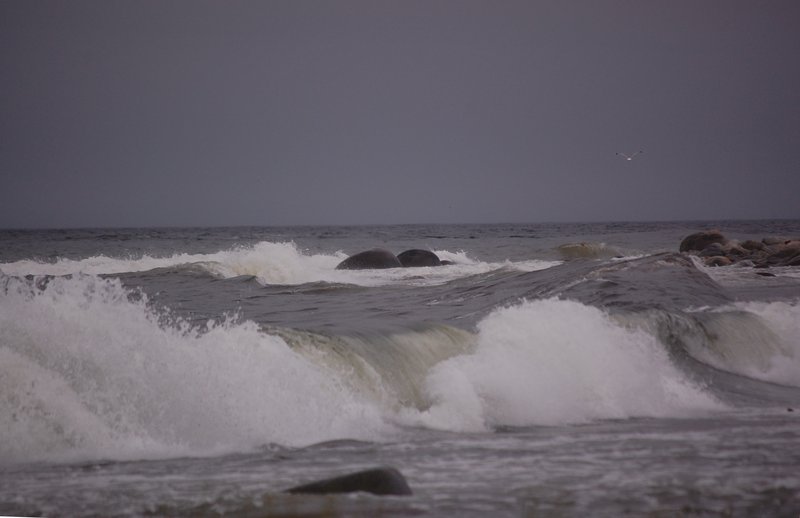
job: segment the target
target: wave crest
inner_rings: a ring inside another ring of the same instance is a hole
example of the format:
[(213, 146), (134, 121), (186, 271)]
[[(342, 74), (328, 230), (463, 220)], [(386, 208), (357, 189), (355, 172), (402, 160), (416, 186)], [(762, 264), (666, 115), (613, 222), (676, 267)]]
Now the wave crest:
[(427, 389), (433, 405), (417, 417), (420, 423), (437, 428), (478, 431), (497, 426), (550, 425), (586, 422), (590, 420), (639, 416), (676, 416), (689, 414), (698, 410), (719, 409), (723, 406), (700, 387), (688, 380), (671, 362), (663, 346), (649, 333), (624, 328), (599, 309), (571, 301), (550, 299), (524, 302), (516, 306), (495, 310), (478, 325), (478, 347), (474, 353), (446, 360), (434, 368), (427, 380)]
[(247, 449), (270, 443), (299, 445), (344, 437), (375, 439), (385, 425), (374, 404), (348, 387), (336, 373), (296, 352), (279, 336), (262, 332), (255, 323), (228, 321), (199, 328), (178, 321), (169, 326), (159, 324), (159, 316), (147, 307), (146, 299), (132, 300), (118, 281), (86, 276), (52, 279), (43, 290), (33, 289), (22, 280), (5, 278), (5, 288), (0, 295), (0, 417), (4, 436), (0, 444), (0, 460), (7, 462), (101, 457), (122, 458), (218, 453), (222, 451)]

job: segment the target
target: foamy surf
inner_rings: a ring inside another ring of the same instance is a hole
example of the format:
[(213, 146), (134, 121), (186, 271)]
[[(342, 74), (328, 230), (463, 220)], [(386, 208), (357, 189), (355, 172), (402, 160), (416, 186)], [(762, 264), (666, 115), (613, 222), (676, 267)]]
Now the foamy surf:
[[(153, 515), (195, 516), (215, 510), (223, 513), (471, 516), (568, 515), (676, 515), (689, 508), (701, 513), (740, 515), (797, 515), (797, 431), (800, 388), (793, 381), (798, 336), (797, 283), (790, 269), (737, 267), (706, 270), (676, 252), (683, 224), (604, 224), (403, 226), (399, 227), (74, 230), (4, 232), (0, 267), (15, 277), (0, 275), (0, 496), (4, 512), (18, 516)], [(415, 493), (411, 499), (334, 496), (317, 499), (282, 494), (286, 488), (380, 464), (398, 467)], [(374, 246), (400, 250), (424, 247), (455, 263), (441, 268), (347, 272), (334, 269), (344, 255)], [(626, 256), (642, 250), (641, 259), (582, 257), (542, 270), (536, 259), (561, 259), (553, 248), (564, 242), (606, 243)], [(761, 232), (765, 222), (733, 223), (740, 235)], [(771, 229), (797, 236), (798, 222), (771, 222)], [(51, 259), (101, 257), (97, 263)]]
[(244, 246), (209, 254), (175, 254), (168, 257), (152, 257), (147, 255), (137, 258), (117, 258), (100, 255), (79, 260), (60, 258), (53, 262), (44, 262), (25, 260), (0, 265), (0, 270), (9, 275), (19, 276), (30, 275), (47, 275), (60, 276), (72, 274), (104, 275), (146, 271), (190, 265), (196, 265), (213, 275), (223, 278), (247, 275), (256, 277), (268, 284), (299, 284), (323, 280), (345, 256), (340, 252), (332, 254), (307, 254), (292, 242), (273, 243), (264, 241), (251, 246)]
[(16, 278), (5, 277), (0, 302), (0, 417), (5, 436), (0, 447), (0, 459), (10, 462), (17, 460), (95, 458), (134, 458), (205, 454), (252, 449), (270, 443), (295, 446), (342, 438), (380, 440), (393, 432), (390, 422), (456, 431), (486, 430), (497, 426), (548, 425), (637, 416), (681, 416), (700, 409), (720, 408), (715, 399), (683, 377), (651, 334), (622, 328), (600, 310), (574, 302), (550, 299), (495, 310), (478, 324), (477, 335), (444, 327), (383, 337), (339, 338), (289, 331), (268, 333), (252, 322), (225, 321), (194, 328), (182, 320), (154, 313), (143, 296), (132, 299), (118, 281), (85, 275), (51, 280), (43, 290)]
[[(6, 462), (90, 458), (152, 458), (249, 450), (267, 444), (298, 446), (343, 438), (379, 441), (398, 432), (393, 424), (453, 431), (486, 431), (505, 426), (559, 425), (636, 417), (684, 417), (725, 409), (712, 392), (675, 365), (659, 337), (660, 315), (643, 313), (631, 320), (574, 301), (554, 299), (533, 300), (494, 310), (479, 321), (474, 332), (439, 326), (388, 335), (330, 336), (287, 329), (265, 330), (252, 322), (230, 319), (197, 327), (149, 307), (146, 295), (133, 296), (118, 280), (79, 275), (52, 279), (42, 288), (27, 280), (4, 276), (0, 298), (0, 421), (5, 435), (0, 445), (0, 459)], [(709, 365), (771, 382), (800, 386), (800, 365), (795, 337), (800, 335), (797, 303), (740, 303), (681, 317), (687, 321), (684, 339), (689, 354)], [(690, 324), (697, 315), (705, 315), (700, 327)]]
[(691, 382), (671, 362), (662, 345), (648, 332), (623, 328), (601, 310), (572, 301), (551, 299), (524, 302), (516, 306), (496, 310), (478, 324), (478, 345), (474, 353), (449, 359), (436, 366), (427, 378), (427, 390), (432, 404), (430, 408), (409, 417), (426, 426), (454, 431), (483, 431), (498, 426), (550, 425), (580, 423), (593, 420), (645, 416), (659, 417), (692, 415), (698, 411), (719, 410), (724, 406), (701, 387)]
[(117, 281), (81, 276), (55, 279), (41, 292), (17, 280), (7, 278), (0, 298), (0, 417), (3, 439), (0, 443), (0, 458), (3, 462), (87, 458), (130, 458), (208, 454), (251, 449), (266, 444), (301, 445), (338, 438), (376, 439), (385, 426), (376, 406), (352, 391), (337, 374), (295, 352), (278, 336), (263, 333), (254, 322), (210, 324), (199, 330), (179, 321), (167, 326), (146, 306), (146, 300), (132, 301)]
[(367, 287), (403, 284), (417, 286), (442, 284), (461, 277), (480, 274), (502, 268), (520, 271), (532, 271), (558, 265), (559, 261), (528, 260), (522, 261), (484, 262), (472, 259), (463, 252), (436, 251), (437, 255), (454, 263), (444, 267), (399, 268), (380, 270), (336, 270), (336, 266), (348, 256), (340, 251), (330, 254), (313, 254), (301, 249), (293, 242), (272, 243), (264, 241), (251, 246), (239, 247), (210, 254), (177, 254), (167, 257), (114, 258), (100, 255), (79, 260), (62, 258), (52, 262), (25, 260), (0, 265), (0, 271), (11, 276), (40, 275), (62, 276), (74, 274), (107, 275), (172, 268), (190, 268), (202, 271), (219, 278), (231, 278), (241, 276), (253, 276), (262, 285), (296, 285), (318, 282), (353, 284)]

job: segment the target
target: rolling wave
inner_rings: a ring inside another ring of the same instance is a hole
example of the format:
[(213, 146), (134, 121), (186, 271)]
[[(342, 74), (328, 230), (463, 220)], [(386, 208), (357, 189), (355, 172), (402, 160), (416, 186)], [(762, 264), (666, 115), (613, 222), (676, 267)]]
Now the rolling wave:
[[(233, 317), (200, 325), (157, 312), (143, 294), (134, 294), (116, 279), (80, 275), (52, 279), (45, 285), (0, 275), (0, 366), (0, 460), (5, 462), (60, 459), (169, 457), (247, 450), (270, 444), (296, 446), (343, 438), (378, 441), (393, 437), (409, 426), (464, 432), (502, 427), (565, 424), (640, 416), (688, 416), (727, 409), (724, 388), (678, 361), (672, 352), (677, 346), (699, 361), (740, 376), (797, 386), (800, 379), (797, 338), (798, 306), (789, 302), (747, 303), (686, 313), (657, 312), (613, 313), (577, 301), (554, 298), (521, 301), (498, 307), (480, 319), (473, 331), (434, 323), (393, 333), (331, 334), (265, 326)], [(760, 391), (758, 383), (746, 390)]]

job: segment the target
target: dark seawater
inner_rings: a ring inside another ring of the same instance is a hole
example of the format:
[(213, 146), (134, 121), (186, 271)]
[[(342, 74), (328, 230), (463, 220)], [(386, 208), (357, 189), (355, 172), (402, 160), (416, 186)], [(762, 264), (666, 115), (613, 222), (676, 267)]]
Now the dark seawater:
[[(738, 240), (800, 235), (800, 220), (724, 222), (193, 228), (0, 231), (0, 515), (101, 516), (799, 516), (800, 501), (800, 268), (705, 267), (676, 251), (683, 236), (713, 227)], [(281, 490), (303, 483), (381, 465), (395, 466), (405, 475), (415, 495), (408, 497), (288, 495)], [(376, 246), (398, 253), (409, 248), (429, 249), (455, 264), (441, 267), (356, 271), (334, 269), (346, 256)]]

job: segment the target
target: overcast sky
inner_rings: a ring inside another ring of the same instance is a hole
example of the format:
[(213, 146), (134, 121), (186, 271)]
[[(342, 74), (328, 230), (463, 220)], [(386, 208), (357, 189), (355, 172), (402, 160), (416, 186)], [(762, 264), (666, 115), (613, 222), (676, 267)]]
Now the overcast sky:
[[(0, 9), (0, 227), (152, 226), (418, 223), (800, 218), (800, 0), (464, 1), (239, 1), (1, 0)], [(629, 162), (615, 153), (645, 151)]]

